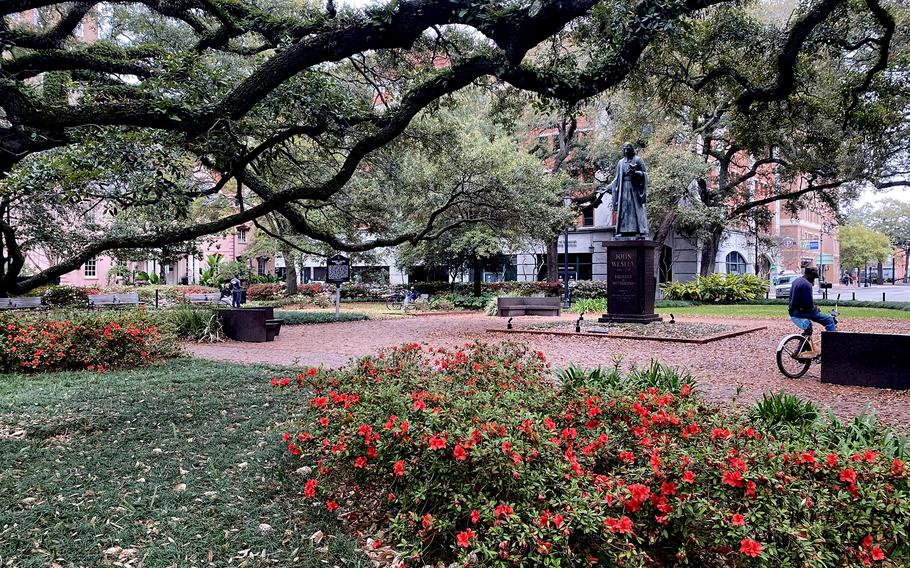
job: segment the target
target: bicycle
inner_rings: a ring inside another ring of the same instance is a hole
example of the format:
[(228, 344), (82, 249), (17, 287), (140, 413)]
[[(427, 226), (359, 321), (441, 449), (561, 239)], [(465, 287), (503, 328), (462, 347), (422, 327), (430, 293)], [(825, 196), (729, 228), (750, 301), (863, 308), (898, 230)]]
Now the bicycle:
[[(821, 346), (816, 347), (812, 331), (812, 321), (803, 332), (788, 335), (781, 339), (776, 351), (776, 358), (778, 367), (782, 374), (789, 378), (800, 378), (805, 374), (813, 363), (821, 363)], [(837, 307), (840, 298), (839, 294), (835, 306), (829, 313), (836, 324), (839, 313)]]
[(392, 292), (387, 298), (385, 303), (387, 310), (401, 310), (404, 306), (405, 302), (405, 298), (404, 294), (396, 292)]

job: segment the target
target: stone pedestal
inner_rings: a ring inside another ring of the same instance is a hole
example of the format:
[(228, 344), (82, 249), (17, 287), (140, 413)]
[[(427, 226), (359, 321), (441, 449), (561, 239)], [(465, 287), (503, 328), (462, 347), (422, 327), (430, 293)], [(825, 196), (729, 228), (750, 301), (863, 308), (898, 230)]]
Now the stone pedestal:
[(648, 240), (615, 240), (602, 243), (607, 251), (607, 285), (608, 313), (597, 320), (601, 323), (648, 323), (662, 320), (654, 311), (656, 287), (655, 266), (655, 250), (658, 244)]

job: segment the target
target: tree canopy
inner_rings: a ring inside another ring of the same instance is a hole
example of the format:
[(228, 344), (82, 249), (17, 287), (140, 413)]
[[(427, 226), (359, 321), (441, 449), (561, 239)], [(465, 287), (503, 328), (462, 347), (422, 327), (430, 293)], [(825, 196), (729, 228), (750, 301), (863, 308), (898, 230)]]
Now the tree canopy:
[[(0, 233), (3, 253), (0, 293), (19, 292), (44, 284), (103, 252), (160, 247), (198, 239), (274, 213), (286, 220), (295, 233), (346, 252), (420, 241), (438, 233), (438, 222), (453, 205), (444, 200), (415, 222), (393, 223), (387, 218), (370, 218), (370, 231), (360, 231), (363, 218), (348, 215), (357, 195), (370, 195), (369, 174), (380, 171), (380, 156), (417, 129), (415, 119), (441, 111), (457, 92), (474, 85), (500, 98), (516, 89), (569, 107), (629, 80), (633, 71), (659, 56), (669, 43), (707, 43), (701, 22), (723, 20), (728, 0), (536, 0), (532, 2), (475, 2), (471, 0), (402, 0), (357, 11), (274, 0), (151, 0), (59, 3), (52, 0), (0, 0)], [(853, 95), (832, 102), (846, 116), (861, 116), (879, 101), (885, 113), (895, 105), (882, 98), (881, 82), (891, 77), (896, 30), (892, 9), (875, 0), (818, 0), (805, 4), (788, 25), (755, 37), (764, 49), (748, 54), (749, 72), (728, 64), (719, 41), (686, 80), (707, 93), (724, 90), (735, 113), (775, 122), (779, 114), (805, 105), (788, 103), (817, 72), (814, 61), (823, 55), (850, 65), (835, 84)], [(66, 242), (52, 266), (19, 282), (29, 247), (49, 242), (54, 231)], [(97, 21), (100, 40), (89, 44), (78, 38), (80, 28)], [(85, 218), (90, 208), (115, 221), (91, 225)], [(376, 193), (372, 203), (413, 199), (403, 192), (393, 196)], [(35, 9), (37, 26), (20, 21)], [(346, 232), (336, 221), (349, 220)]]

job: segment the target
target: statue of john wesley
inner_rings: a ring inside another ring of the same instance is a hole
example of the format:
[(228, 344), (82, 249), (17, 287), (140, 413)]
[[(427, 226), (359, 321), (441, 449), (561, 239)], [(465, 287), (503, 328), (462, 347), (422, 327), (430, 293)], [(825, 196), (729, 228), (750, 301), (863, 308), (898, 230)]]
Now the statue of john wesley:
[(616, 236), (645, 238), (649, 237), (649, 227), (645, 208), (648, 180), (647, 171), (643, 160), (635, 154), (635, 149), (631, 143), (625, 143), (623, 147), (623, 157), (617, 162), (615, 178), (611, 184), (613, 209), (616, 214)]

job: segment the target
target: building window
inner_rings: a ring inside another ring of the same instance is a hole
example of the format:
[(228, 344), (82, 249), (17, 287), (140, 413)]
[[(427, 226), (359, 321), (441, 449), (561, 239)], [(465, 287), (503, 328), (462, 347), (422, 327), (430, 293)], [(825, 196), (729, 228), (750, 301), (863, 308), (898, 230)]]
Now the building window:
[(586, 227), (590, 227), (594, 226), (594, 209), (590, 207), (582, 211), (583, 218), (583, 222), (582, 226)]
[(247, 241), (247, 229), (245, 228), (237, 228), (237, 235), (238, 243), (246, 243)]
[(88, 259), (84, 265), (84, 277), (96, 277), (97, 263), (97, 257), (93, 257)]
[(746, 260), (740, 253), (733, 251), (726, 256), (726, 272), (729, 274), (736, 274), (741, 275), (746, 274), (747, 268)]
[(257, 257), (257, 267), (259, 276), (266, 276), (266, 259), (263, 257)]

